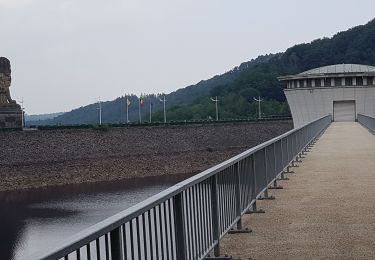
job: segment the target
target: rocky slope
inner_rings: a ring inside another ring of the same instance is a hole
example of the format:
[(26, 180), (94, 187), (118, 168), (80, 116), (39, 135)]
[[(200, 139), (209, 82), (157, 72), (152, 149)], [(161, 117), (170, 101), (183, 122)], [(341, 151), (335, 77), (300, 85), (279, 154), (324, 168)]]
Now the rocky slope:
[(106, 132), (90, 129), (58, 130), (50, 130), (27, 132), (0, 132), (0, 191), (33, 188), (76, 183), (111, 181), (137, 177), (197, 173), (210, 167), (243, 151), (278, 135), (292, 128), (292, 121), (277, 122), (247, 123), (231, 123), (196, 125), (143, 127), (119, 128), (113, 128)]

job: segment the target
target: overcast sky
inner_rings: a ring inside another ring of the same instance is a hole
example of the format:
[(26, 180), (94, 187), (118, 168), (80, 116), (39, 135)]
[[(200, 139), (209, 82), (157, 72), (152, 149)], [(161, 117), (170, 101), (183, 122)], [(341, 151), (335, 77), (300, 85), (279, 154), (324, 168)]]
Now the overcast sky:
[(11, 90), (12, 97), (17, 100), (24, 98), (27, 114), (66, 111), (95, 102), (100, 95), (102, 100), (111, 100), (126, 93), (167, 93), (222, 73), (261, 54), (281, 52), (294, 45), (327, 36), (331, 37), (337, 32), (365, 23), (374, 18), (375, 0), (344, 1), (340, 0), (317, 0), (313, 1), (291, 0), (265, 0), (261, 1), (245, 0), (105, 0), (0, 0), (0, 55), (11, 59), (13, 80)]

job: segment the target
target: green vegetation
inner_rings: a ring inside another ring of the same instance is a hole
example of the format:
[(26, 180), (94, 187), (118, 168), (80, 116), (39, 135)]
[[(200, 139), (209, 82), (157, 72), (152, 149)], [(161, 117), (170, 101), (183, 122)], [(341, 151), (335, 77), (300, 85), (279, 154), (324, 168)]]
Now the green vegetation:
[[(318, 39), (306, 44), (300, 44), (290, 48), (283, 53), (260, 56), (256, 59), (244, 63), (230, 71), (194, 85), (183, 88), (166, 95), (168, 120), (186, 120), (215, 118), (215, 104), (208, 98), (217, 96), (219, 100), (219, 112), (220, 118), (255, 118), (257, 111), (257, 104), (252, 101), (253, 97), (260, 96), (265, 100), (262, 104), (262, 111), (266, 116), (277, 115), (290, 115), (283, 91), (283, 84), (277, 81), (277, 77), (282, 75), (293, 74), (321, 66), (344, 63), (375, 65), (375, 19), (365, 25), (358, 26), (344, 32), (340, 32), (331, 38)], [(59, 116), (52, 120), (40, 121), (44, 124), (77, 124), (98, 122), (97, 104), (92, 104)], [(125, 122), (125, 99), (121, 97), (113, 101), (103, 103), (103, 122)], [(153, 120), (163, 121), (162, 103), (158, 99), (158, 95), (145, 96), (146, 102), (142, 107), (142, 113), (144, 120), (148, 120), (149, 102), (153, 102)], [(132, 95), (133, 104), (129, 108), (129, 119), (135, 123), (138, 119), (138, 104), (137, 97)]]

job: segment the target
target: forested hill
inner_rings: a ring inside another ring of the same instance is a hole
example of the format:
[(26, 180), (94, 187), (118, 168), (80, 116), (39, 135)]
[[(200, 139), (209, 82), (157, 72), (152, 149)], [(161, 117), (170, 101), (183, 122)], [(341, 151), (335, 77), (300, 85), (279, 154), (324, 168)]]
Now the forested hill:
[[(176, 91), (166, 95), (168, 111), (168, 119), (173, 120), (202, 119), (215, 116), (215, 107), (209, 97), (218, 95), (220, 116), (222, 118), (245, 117), (254, 116), (256, 112), (256, 104), (250, 102), (254, 96), (261, 96), (267, 101), (263, 103), (265, 115), (284, 114), (289, 112), (282, 89), (282, 84), (277, 81), (277, 76), (297, 73), (321, 66), (344, 63), (375, 65), (375, 20), (371, 20), (368, 24), (355, 27), (346, 31), (338, 33), (331, 38), (326, 38), (315, 40), (310, 43), (296, 45), (288, 49), (283, 53), (260, 56), (256, 59), (244, 63), (230, 71), (199, 83)], [(64, 114), (52, 120), (40, 121), (46, 124), (76, 124), (97, 122), (98, 114), (96, 103)], [(103, 120), (107, 122), (124, 122), (125, 112), (124, 98), (120, 98), (103, 104)], [(154, 94), (146, 98), (146, 103), (143, 107), (143, 114), (147, 119), (148, 109), (147, 103), (150, 99), (153, 104), (153, 112), (160, 110), (152, 116), (156, 120), (162, 120), (162, 104)], [(137, 106), (133, 104), (130, 111), (130, 120), (136, 121), (138, 114)], [(137, 97), (131, 96), (136, 104)]]
[[(259, 64), (267, 62), (275, 55), (264, 55), (250, 61), (242, 63), (241, 65), (223, 74), (214, 76), (213, 78), (207, 80), (203, 80), (194, 85), (187, 86), (165, 95), (167, 109), (176, 106), (181, 106), (190, 104), (198, 98), (209, 95), (212, 89), (223, 84), (228, 84), (236, 79), (242, 71), (252, 68)], [(126, 121), (126, 108), (125, 103), (126, 99), (130, 99), (132, 103), (129, 107), (129, 120), (133, 122), (137, 122), (139, 117), (138, 112), (138, 97), (132, 94), (127, 95), (129, 96), (116, 98), (115, 100), (102, 103), (102, 117), (104, 123), (121, 123)], [(88, 105), (78, 108), (52, 119), (44, 120), (36, 120), (27, 122), (28, 125), (44, 125), (67, 124), (86, 124), (97, 123), (99, 118), (98, 111), (98, 103)], [(149, 103), (152, 103), (152, 112), (161, 111), (163, 108), (163, 103), (158, 99), (164, 98), (164, 94), (154, 94), (144, 95), (145, 103), (141, 108), (142, 114), (146, 121), (149, 117)]]

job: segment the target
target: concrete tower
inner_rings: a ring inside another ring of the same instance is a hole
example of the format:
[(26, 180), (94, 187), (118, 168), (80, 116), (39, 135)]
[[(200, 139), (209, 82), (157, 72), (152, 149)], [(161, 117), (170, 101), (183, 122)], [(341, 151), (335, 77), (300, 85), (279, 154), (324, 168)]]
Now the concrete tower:
[(358, 113), (373, 116), (375, 116), (375, 67), (371, 66), (354, 64), (338, 64), (309, 70), (296, 75), (290, 75), (277, 78), (287, 84), (284, 90), (293, 118), (294, 126), (298, 127), (326, 115), (331, 114), (334, 121), (356, 121)]

